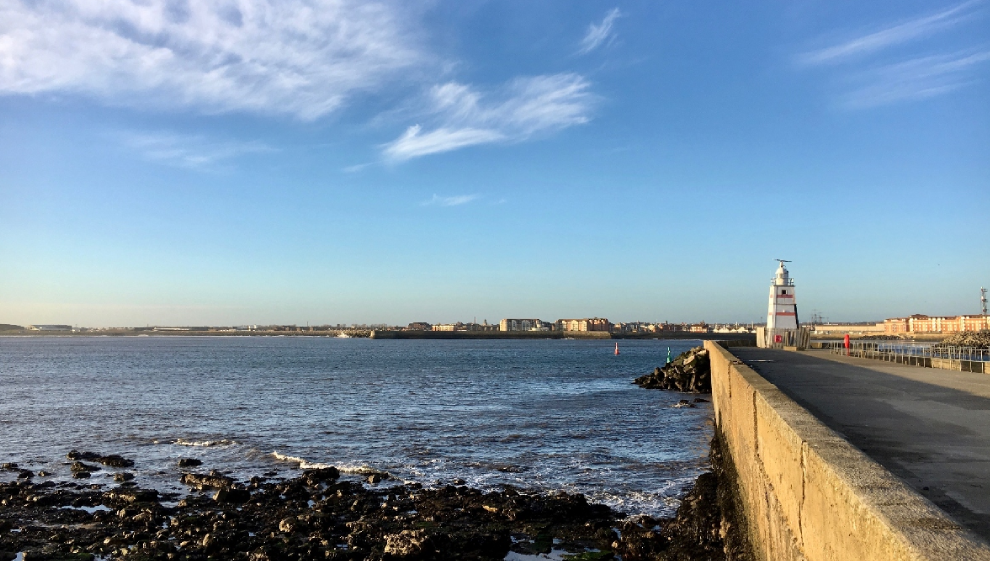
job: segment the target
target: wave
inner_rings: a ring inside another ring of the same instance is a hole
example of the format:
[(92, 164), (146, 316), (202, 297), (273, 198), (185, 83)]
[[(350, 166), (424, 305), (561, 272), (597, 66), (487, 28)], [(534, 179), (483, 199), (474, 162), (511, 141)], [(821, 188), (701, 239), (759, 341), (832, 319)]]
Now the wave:
[(297, 464), (300, 469), (320, 469), (334, 467), (341, 473), (354, 474), (359, 475), (380, 474), (384, 472), (365, 465), (337, 464), (331, 464), (316, 462), (311, 462), (303, 458), (283, 454), (275, 450), (271, 455), (279, 461)]
[(193, 440), (186, 440), (181, 438), (172, 442), (172, 444), (183, 446), (200, 447), (230, 446), (238, 444), (236, 441), (226, 439), (214, 440), (203, 440), (199, 441)]

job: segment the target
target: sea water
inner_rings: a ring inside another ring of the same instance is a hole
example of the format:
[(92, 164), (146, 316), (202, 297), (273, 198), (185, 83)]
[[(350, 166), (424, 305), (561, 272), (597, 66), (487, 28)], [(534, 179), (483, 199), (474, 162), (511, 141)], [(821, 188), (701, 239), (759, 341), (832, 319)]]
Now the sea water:
[[(485, 490), (509, 485), (529, 489), (576, 492), (630, 514), (669, 515), (694, 478), (705, 469), (712, 428), (710, 403), (699, 403), (697, 408), (673, 408), (678, 400), (695, 396), (637, 388), (631, 381), (664, 362), (669, 346), (674, 356), (699, 341), (619, 340), (621, 354), (615, 357), (613, 340), (382, 340), (305, 337), (162, 337), (0, 337), (0, 462), (15, 462), (22, 468), (48, 471), (56, 481), (71, 476), (66, 453), (73, 449), (132, 458), (139, 485), (182, 493), (176, 461), (180, 456), (201, 459), (203, 470), (218, 469), (244, 479), (273, 470), (286, 477), (310, 466), (333, 465), (353, 475), (372, 469), (431, 487), (459, 482)], [(111, 470), (104, 467), (89, 482), (112, 484)], [(17, 473), (0, 473), (7, 480)]]

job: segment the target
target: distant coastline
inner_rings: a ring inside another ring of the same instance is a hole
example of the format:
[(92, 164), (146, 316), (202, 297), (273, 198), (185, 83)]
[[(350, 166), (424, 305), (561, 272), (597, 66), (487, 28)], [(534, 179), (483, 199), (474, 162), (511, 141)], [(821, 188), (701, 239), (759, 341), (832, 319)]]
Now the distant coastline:
[(340, 330), (305, 331), (207, 331), (203, 330), (173, 331), (156, 331), (133, 329), (88, 330), (83, 332), (21, 330), (0, 331), (0, 336), (23, 337), (172, 337), (180, 336), (191, 337), (312, 337), (335, 338), (366, 338), (396, 340), (465, 340), (488, 339), (530, 339), (535, 340), (556, 339), (607, 340), (645, 340), (654, 339), (697, 340), (722, 339), (755, 340), (755, 334), (735, 333), (703, 333), (681, 332), (657, 333), (615, 333), (595, 331), (584, 332), (554, 331), (439, 331), (346, 329)]

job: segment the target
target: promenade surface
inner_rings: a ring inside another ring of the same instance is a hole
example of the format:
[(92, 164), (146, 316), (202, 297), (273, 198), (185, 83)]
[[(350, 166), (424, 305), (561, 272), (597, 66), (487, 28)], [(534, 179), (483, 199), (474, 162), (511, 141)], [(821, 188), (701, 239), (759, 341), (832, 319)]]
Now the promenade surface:
[(850, 442), (979, 536), (990, 542), (990, 375), (897, 365), (875, 360), (841, 356), (824, 351), (791, 352), (787, 351), (738, 347), (730, 349), (732, 353)]

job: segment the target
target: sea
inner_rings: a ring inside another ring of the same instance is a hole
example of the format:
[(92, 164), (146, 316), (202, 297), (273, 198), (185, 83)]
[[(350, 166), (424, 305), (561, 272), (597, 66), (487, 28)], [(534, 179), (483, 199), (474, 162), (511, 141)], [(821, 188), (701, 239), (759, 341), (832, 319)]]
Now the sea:
[[(23, 469), (47, 471), (55, 482), (70, 479), (69, 450), (122, 455), (137, 462), (130, 470), (140, 485), (183, 494), (178, 458), (202, 459), (202, 470), (217, 469), (242, 480), (267, 473), (289, 478), (303, 469), (333, 465), (355, 480), (372, 471), (386, 472), (395, 479), (431, 487), (458, 483), (490, 491), (507, 485), (545, 492), (575, 492), (631, 515), (669, 516), (698, 475), (705, 470), (712, 431), (711, 404), (703, 401), (695, 407), (673, 407), (681, 400), (698, 396), (638, 388), (631, 380), (663, 364), (666, 359), (701, 343), (688, 340), (619, 340), (620, 355), (614, 355), (615, 340), (377, 340), (360, 338), (155, 336), (147, 337), (0, 337), (0, 462), (13, 462)], [(106, 467), (88, 482), (113, 485), (112, 470)], [(0, 472), (0, 479), (13, 479), (15, 472)]]

